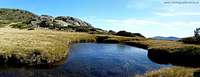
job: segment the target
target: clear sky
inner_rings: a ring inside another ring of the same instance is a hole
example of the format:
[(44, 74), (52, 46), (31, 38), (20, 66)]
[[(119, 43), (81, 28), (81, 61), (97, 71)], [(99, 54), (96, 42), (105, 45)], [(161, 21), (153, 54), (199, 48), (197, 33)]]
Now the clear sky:
[(114, 31), (124, 30), (137, 33), (141, 33), (146, 36), (148, 37), (159, 36), (172, 36), (183, 37), (192, 36), (193, 34), (193, 30), (198, 27), (200, 27), (200, 4), (199, 0), (188, 0), (192, 2), (184, 2), (180, 0), (1, 0), (0, 3), (0, 7), (3, 8), (16, 8), (28, 10), (35, 13), (39, 15), (44, 14), (46, 14), (54, 16), (70, 16), (77, 17), (86, 21), (92, 24), (93, 26), (107, 30), (116, 30)]

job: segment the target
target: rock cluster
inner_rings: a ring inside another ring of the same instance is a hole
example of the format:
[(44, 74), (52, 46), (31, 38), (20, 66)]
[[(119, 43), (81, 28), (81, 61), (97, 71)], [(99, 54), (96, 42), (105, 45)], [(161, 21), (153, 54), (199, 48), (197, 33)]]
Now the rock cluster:
[(81, 26), (88, 27), (92, 27), (92, 25), (88, 23), (77, 18), (72, 17), (68, 16), (59, 16), (54, 18), (54, 17), (47, 15), (42, 15), (30, 21), (30, 26), (35, 27), (65, 27), (70, 25), (71, 26)]

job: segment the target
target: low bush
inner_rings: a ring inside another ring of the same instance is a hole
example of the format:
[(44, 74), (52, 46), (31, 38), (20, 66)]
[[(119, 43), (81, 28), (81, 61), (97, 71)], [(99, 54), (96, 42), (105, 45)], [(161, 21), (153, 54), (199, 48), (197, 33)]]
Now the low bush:
[(112, 30), (109, 30), (108, 33), (110, 34), (114, 34), (112, 35), (116, 34), (116, 32)]
[(22, 23), (17, 23), (15, 24), (9, 25), (13, 28), (24, 29), (26, 29), (30, 27), (26, 24)]
[(180, 41), (187, 44), (200, 44), (200, 41), (195, 40), (194, 37), (185, 37), (187, 38), (182, 38)]
[(75, 29), (77, 32), (89, 32), (90, 30), (88, 27), (80, 26)]
[(121, 36), (132, 37), (136, 37), (136, 36), (140, 37), (144, 37), (142, 34), (138, 33), (133, 33), (124, 31), (120, 31), (115, 34), (116, 35)]

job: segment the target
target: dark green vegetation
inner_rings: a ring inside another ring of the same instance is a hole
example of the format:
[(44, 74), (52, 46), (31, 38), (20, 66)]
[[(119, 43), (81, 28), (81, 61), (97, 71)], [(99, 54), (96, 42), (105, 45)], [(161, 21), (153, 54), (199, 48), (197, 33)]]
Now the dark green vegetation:
[(194, 30), (194, 36), (192, 37), (183, 38), (182, 40), (179, 40), (187, 44), (200, 44), (200, 28), (196, 28), (198, 29)]
[(116, 35), (129, 37), (134, 37), (139, 36), (140, 37), (144, 37), (142, 34), (138, 33), (133, 33), (124, 31), (120, 31), (115, 34)]
[(9, 25), (9, 26), (13, 28), (24, 29), (30, 28), (31, 27), (27, 26), (27, 24), (23, 22), (19, 22), (21, 23), (16, 23)]
[(0, 20), (4, 20), (12, 22), (20, 22), (25, 21), (38, 17), (38, 16), (28, 11), (19, 9), (12, 9), (4, 8), (0, 8)]

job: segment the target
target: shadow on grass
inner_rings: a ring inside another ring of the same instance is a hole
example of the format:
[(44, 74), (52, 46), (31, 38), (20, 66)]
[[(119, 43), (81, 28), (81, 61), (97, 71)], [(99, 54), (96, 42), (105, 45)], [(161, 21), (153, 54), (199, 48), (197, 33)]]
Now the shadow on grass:
[(200, 77), (200, 70), (198, 70), (194, 72), (193, 75), (195, 77)]
[(149, 49), (148, 52), (148, 58), (152, 61), (159, 64), (170, 64), (179, 66), (192, 67), (200, 67), (200, 60), (199, 62), (200, 55), (199, 50), (200, 50), (199, 48), (191, 47), (184, 47), (186, 48), (176, 49), (176, 52), (170, 52), (169, 50), (159, 49)]

